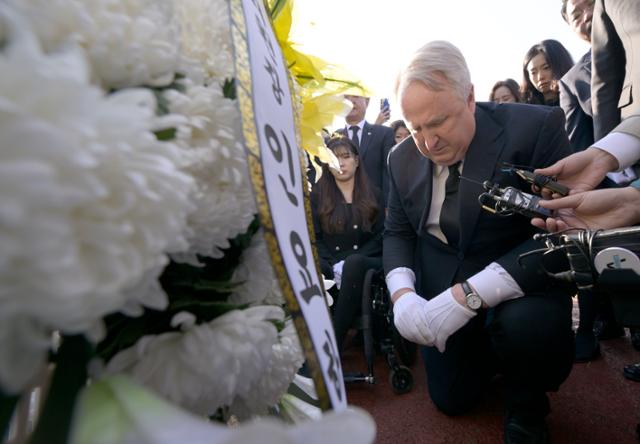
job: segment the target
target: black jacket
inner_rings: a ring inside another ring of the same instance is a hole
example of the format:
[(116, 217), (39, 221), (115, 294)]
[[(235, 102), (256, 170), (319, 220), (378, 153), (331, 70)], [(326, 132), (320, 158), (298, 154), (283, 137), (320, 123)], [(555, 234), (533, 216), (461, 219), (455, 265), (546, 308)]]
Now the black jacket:
[(337, 233), (331, 234), (323, 232), (318, 214), (318, 194), (315, 189), (311, 194), (311, 203), (314, 227), (316, 239), (316, 245), (319, 257), (330, 265), (332, 265), (345, 259), (350, 255), (356, 253), (370, 257), (380, 257), (382, 253), (382, 234), (384, 227), (384, 210), (380, 209), (378, 216), (370, 231), (366, 232), (360, 226), (353, 223), (351, 212), (346, 213), (350, 215), (345, 222), (345, 231), (341, 233)]
[(526, 269), (518, 266), (518, 255), (543, 246), (532, 239), (535, 229), (524, 216), (501, 217), (482, 210), (477, 198), (484, 190), (478, 183), (488, 180), (501, 186), (513, 186), (524, 191), (530, 191), (529, 185), (518, 177), (499, 168), (501, 162), (538, 167), (550, 165), (571, 153), (570, 145), (564, 129), (564, 115), (561, 109), (534, 105), (476, 103), (476, 132), (465, 157), (462, 176), (471, 180), (461, 180), (459, 188), (460, 198), (460, 240), (458, 248), (447, 245), (428, 233), (425, 226), (430, 206), (432, 182), (432, 162), (420, 154), (411, 138), (407, 139), (394, 148), (389, 157), (390, 194), (385, 226), (383, 258), (385, 273), (397, 267), (407, 267), (414, 270), (418, 278), (416, 292), (429, 299), (480, 271), (491, 262), (496, 261), (513, 277), (526, 294), (549, 291), (555, 287), (540, 268), (540, 258), (536, 257), (526, 262)]

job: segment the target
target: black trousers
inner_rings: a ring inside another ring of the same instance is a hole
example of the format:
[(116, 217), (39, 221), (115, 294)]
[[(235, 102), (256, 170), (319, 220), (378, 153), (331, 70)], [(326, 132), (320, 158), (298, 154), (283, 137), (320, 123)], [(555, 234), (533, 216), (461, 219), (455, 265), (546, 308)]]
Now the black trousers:
[(572, 367), (574, 355), (574, 340), (571, 328), (571, 299), (567, 297), (550, 297), (527, 296), (505, 302), (492, 309), (482, 310), (467, 324), (448, 339), (444, 353), (440, 353), (435, 347), (421, 347), (427, 374), (429, 395), (439, 410), (449, 415), (457, 415), (467, 412), (480, 400), (493, 376), (499, 373), (504, 376), (506, 408), (509, 412), (520, 416), (525, 420), (536, 421), (545, 417), (550, 411), (546, 391), (556, 391), (568, 376)]
[(366, 272), (370, 269), (379, 269), (383, 266), (381, 257), (368, 257), (358, 254), (354, 254), (347, 257), (343, 265), (342, 274), (341, 285), (338, 296), (334, 304), (333, 317), (333, 321), (338, 349), (341, 353), (346, 336), (355, 319), (361, 311), (362, 304), (363, 284)]

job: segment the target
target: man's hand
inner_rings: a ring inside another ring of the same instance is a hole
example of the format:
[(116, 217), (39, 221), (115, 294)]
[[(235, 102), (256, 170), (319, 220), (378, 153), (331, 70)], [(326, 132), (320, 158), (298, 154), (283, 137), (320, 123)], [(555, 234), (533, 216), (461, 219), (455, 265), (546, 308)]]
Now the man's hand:
[[(560, 160), (553, 165), (545, 168), (534, 170), (535, 173), (553, 177), (559, 182), (571, 188), (570, 194), (574, 194), (586, 191), (593, 190), (604, 178), (608, 172), (617, 170), (618, 164), (616, 158), (607, 152), (591, 146), (587, 150), (579, 152)], [(542, 193), (545, 198), (551, 198), (552, 196), (546, 189)]]
[(569, 228), (608, 229), (629, 226), (640, 223), (640, 191), (632, 187), (618, 188), (596, 190), (572, 195), (558, 199), (540, 201), (540, 205), (546, 208), (557, 210), (553, 218), (542, 219), (536, 218), (532, 220), (532, 224), (539, 228), (552, 232), (560, 231)]
[(413, 292), (408, 292), (399, 297), (394, 304), (394, 324), (402, 336), (413, 342), (427, 346), (435, 345), (440, 352), (444, 352), (448, 337), (467, 323), (476, 313), (464, 307), (455, 299), (450, 288), (428, 302)]

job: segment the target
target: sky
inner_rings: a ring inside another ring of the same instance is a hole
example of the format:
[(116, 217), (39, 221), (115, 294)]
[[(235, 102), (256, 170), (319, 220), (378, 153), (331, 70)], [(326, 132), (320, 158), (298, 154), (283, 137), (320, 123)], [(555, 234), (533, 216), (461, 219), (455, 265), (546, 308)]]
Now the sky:
[(391, 120), (402, 118), (393, 93), (393, 84), (398, 70), (414, 51), (431, 40), (448, 40), (459, 48), (467, 60), (478, 101), (488, 100), (491, 88), (496, 81), (511, 77), (520, 83), (523, 58), (530, 47), (542, 40), (550, 38), (558, 40), (569, 50), (575, 61), (588, 50), (588, 44), (575, 35), (560, 15), (561, 0), (322, 0), (295, 0), (294, 23), (291, 36), (302, 50), (344, 67), (372, 88), (375, 94), (368, 109), (367, 120), (373, 122), (378, 114), (380, 97), (388, 97), (391, 104)]

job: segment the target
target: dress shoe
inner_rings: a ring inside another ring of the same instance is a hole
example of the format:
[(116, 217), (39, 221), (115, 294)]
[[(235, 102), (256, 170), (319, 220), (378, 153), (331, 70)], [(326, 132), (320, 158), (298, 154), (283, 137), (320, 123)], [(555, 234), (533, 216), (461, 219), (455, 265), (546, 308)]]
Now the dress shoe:
[(550, 440), (548, 429), (546, 423), (542, 420), (535, 423), (524, 422), (517, 415), (511, 415), (506, 419), (504, 430), (504, 440), (505, 444), (548, 444)]
[(607, 320), (601, 319), (595, 321), (593, 329), (595, 335), (598, 340), (605, 340), (618, 338), (624, 336), (625, 334), (624, 328), (619, 325), (618, 323), (613, 320)]
[(592, 361), (600, 355), (600, 350), (598, 341), (593, 333), (589, 331), (584, 331), (578, 330), (575, 339), (575, 363), (582, 363)]
[(625, 366), (623, 372), (625, 378), (635, 381), (640, 382), (640, 363), (635, 363), (637, 364), (633, 364), (627, 365)]

